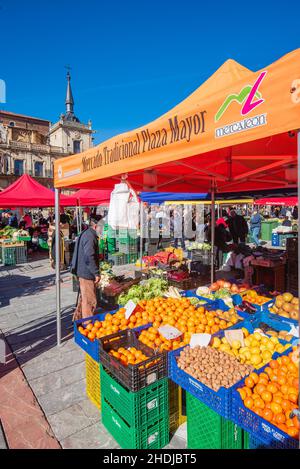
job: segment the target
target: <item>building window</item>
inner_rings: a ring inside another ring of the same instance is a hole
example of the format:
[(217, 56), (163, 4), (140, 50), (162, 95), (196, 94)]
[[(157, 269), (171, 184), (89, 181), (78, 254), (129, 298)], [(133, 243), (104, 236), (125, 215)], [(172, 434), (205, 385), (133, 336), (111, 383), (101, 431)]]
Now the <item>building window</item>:
[(9, 163), (8, 156), (6, 155), (2, 155), (4, 156), (0, 157), (0, 163), (1, 173), (7, 175), (9, 172)]
[(74, 155), (76, 153), (80, 153), (81, 151), (81, 141), (79, 140), (73, 140), (73, 151)]
[(24, 172), (24, 162), (25, 161), (16, 159), (15, 161), (14, 159), (14, 174), (18, 176), (23, 174)]
[(34, 164), (34, 173), (36, 177), (43, 177), (43, 162), (39, 162), (37, 160)]

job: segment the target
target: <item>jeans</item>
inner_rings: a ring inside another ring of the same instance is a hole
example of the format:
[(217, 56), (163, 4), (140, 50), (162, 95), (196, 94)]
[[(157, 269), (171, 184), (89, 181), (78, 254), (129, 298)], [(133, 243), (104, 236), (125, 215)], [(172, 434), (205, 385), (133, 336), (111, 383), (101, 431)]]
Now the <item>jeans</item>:
[(182, 242), (181, 243), (181, 246), (184, 251), (185, 249), (185, 241), (183, 237), (181, 238), (174, 238), (174, 247), (177, 248), (178, 246), (178, 241)]
[(251, 233), (253, 240), (257, 247), (258, 246), (260, 245), (259, 235), (260, 233), (260, 228), (258, 227), (254, 227), (253, 229), (252, 227)]

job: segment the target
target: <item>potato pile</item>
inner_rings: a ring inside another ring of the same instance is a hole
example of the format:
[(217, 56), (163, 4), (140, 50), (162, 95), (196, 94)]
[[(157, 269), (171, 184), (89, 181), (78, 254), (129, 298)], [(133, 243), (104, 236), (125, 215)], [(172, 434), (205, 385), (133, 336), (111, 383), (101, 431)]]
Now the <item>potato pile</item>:
[(226, 353), (211, 347), (202, 347), (198, 346), (194, 348), (187, 347), (183, 350), (182, 350), (178, 359), (178, 367), (215, 391), (218, 391), (220, 387), (230, 388), (253, 370), (252, 366), (240, 363), (236, 358)]
[(270, 312), (291, 319), (298, 320), (299, 316), (299, 298), (294, 297), (291, 293), (283, 293), (282, 295), (278, 295), (275, 300), (275, 304), (270, 308)]

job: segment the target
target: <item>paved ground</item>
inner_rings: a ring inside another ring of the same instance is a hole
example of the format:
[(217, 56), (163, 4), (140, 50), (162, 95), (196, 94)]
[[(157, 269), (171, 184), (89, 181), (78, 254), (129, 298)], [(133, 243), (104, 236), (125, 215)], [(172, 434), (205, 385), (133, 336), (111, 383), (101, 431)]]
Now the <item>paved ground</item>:
[[(60, 348), (56, 346), (56, 322), (54, 272), (50, 269), (48, 260), (38, 260), (17, 268), (9, 268), (0, 267), (0, 331), (5, 336), (8, 346), (6, 352), (8, 364), (0, 366), (0, 395), (6, 397), (0, 400), (0, 417), (9, 448), (55, 448), (118, 448), (117, 444), (101, 424), (99, 412), (85, 396), (85, 372), (84, 353), (73, 343), (71, 318), (77, 295), (72, 292), (71, 277), (67, 272), (62, 275), (62, 330), (63, 344)], [(181, 447), (183, 441), (173, 440), (169, 447)], [(0, 446), (5, 444), (0, 434)]]

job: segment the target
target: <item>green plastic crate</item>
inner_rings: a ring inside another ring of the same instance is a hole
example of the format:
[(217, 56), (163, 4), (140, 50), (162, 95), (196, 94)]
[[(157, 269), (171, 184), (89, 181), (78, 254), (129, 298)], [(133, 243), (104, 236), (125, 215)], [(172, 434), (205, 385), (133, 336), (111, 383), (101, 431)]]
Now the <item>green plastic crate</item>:
[(8, 247), (4, 245), (2, 247), (2, 263), (5, 265), (16, 265), (16, 248), (14, 247)]
[(278, 227), (278, 221), (262, 221), (261, 226), (261, 233), (260, 238), (265, 241), (271, 241), (272, 239), (272, 230)]
[(110, 375), (110, 373), (101, 366), (101, 394), (106, 400), (130, 427), (134, 427), (138, 428), (163, 417), (167, 420), (169, 416), (168, 387), (168, 379), (164, 378), (136, 392), (131, 392), (124, 387)]
[(250, 436), (248, 432), (243, 431), (243, 449), (250, 449)]
[(189, 393), (188, 392), (186, 397), (187, 407), (187, 433), (188, 449), (243, 449), (243, 431), (235, 424), (229, 420), (225, 419)]
[(109, 432), (121, 447), (123, 449), (160, 449), (167, 445), (169, 441), (169, 420), (164, 416), (160, 417), (159, 419), (150, 421), (149, 423), (139, 427), (130, 427), (114, 409), (110, 405), (102, 394), (102, 423)]

